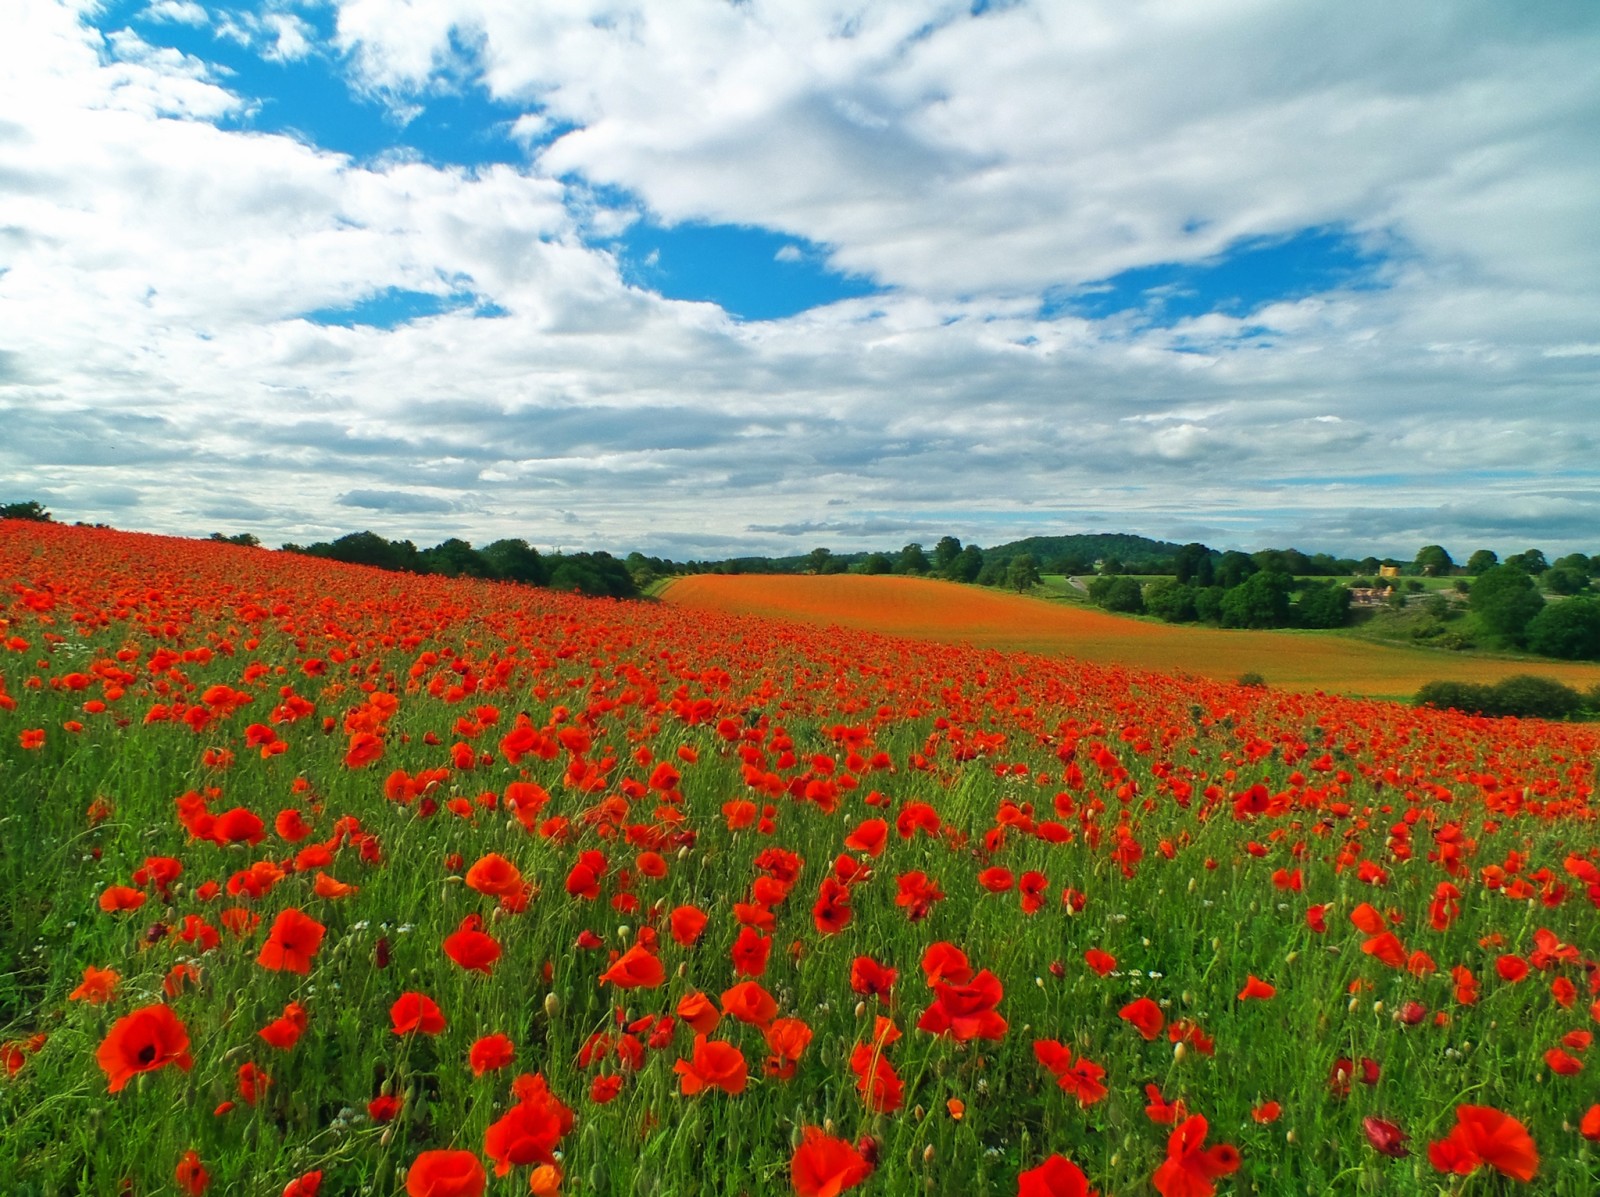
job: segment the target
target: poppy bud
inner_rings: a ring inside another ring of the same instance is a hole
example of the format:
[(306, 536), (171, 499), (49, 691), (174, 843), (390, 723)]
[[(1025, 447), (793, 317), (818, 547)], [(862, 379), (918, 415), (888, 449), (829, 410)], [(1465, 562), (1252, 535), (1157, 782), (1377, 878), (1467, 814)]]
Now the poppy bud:
[(933, 1144), (929, 1143), (925, 1147), (922, 1154), (924, 1164), (931, 1163), (935, 1155), (935, 1149)]
[(374, 950), (374, 962), (376, 967), (380, 969), (386, 969), (390, 962), (390, 948), (387, 938), (380, 936), (376, 942)]
[(1174, 1062), (1181, 1062), (1184, 1058), (1186, 1054), (1186, 1046), (1184, 1042), (1180, 1041), (1174, 1045)]
[(855, 1008), (855, 1016), (858, 1020), (863, 1017), (866, 1010), (866, 1006), (864, 1001), (858, 1001)]
[(554, 1018), (559, 1014), (561, 1005), (560, 999), (556, 993), (551, 992), (546, 995), (543, 1005), (546, 1016), (550, 1018)]

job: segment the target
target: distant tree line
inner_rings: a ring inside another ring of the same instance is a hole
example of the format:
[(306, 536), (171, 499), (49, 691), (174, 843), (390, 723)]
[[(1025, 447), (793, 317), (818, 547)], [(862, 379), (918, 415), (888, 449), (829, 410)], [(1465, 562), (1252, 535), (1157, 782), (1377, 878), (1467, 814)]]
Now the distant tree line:
[[(497, 580), (599, 596), (634, 597), (639, 593), (634, 577), (625, 564), (604, 551), (542, 555), (523, 539), (500, 539), (477, 550), (464, 539), (452, 537), (430, 548), (419, 549), (411, 540), (390, 540), (369, 530), (343, 536), (333, 541), (282, 545), (285, 551), (399, 572)], [(212, 538), (246, 544), (242, 539), (216, 535)]]

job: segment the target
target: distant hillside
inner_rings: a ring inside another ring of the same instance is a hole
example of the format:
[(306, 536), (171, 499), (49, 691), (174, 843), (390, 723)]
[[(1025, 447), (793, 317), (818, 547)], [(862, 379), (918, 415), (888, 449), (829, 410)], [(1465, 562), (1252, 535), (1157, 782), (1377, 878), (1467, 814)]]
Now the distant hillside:
[(985, 564), (1004, 563), (1023, 553), (1031, 553), (1042, 566), (1057, 559), (1075, 559), (1088, 567), (1098, 560), (1115, 558), (1130, 566), (1143, 562), (1167, 561), (1182, 547), (1178, 544), (1130, 534), (1103, 533), (1054, 536), (1034, 536), (983, 550)]

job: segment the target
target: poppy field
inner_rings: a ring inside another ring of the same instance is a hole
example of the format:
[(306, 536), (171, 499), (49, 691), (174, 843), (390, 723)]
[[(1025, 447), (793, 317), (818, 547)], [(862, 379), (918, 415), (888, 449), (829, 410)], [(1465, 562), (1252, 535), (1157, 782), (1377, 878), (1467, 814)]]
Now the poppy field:
[(658, 603), (591, 600), (502, 584), (401, 575), (222, 544), (10, 521), (0, 526), (0, 1170), (7, 1194), (356, 1194), (882, 1195), (1590, 1194), (1600, 1189), (1600, 948), (1595, 726), (1483, 718)]
[(674, 579), (661, 595), (667, 602), (692, 609), (768, 616), (1011, 651), (1026, 651), (1115, 665), (1231, 680), (1257, 672), (1276, 688), (1409, 700), (1424, 683), (1441, 679), (1487, 683), (1530, 670), (1583, 690), (1600, 683), (1600, 669), (1591, 664), (1544, 660), (1539, 661), (1369, 643), (1321, 631), (1249, 630), (1166, 624), (989, 589), (913, 577), (841, 575), (702, 575)]

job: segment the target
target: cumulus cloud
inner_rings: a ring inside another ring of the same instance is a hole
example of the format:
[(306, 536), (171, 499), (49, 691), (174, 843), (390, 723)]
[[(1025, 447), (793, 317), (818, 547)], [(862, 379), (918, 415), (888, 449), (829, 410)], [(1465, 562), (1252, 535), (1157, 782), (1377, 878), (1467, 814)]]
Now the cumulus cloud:
[[(818, 5), (509, 4), (483, 0), (335, 0), (336, 44), (320, 49), (306, 15), (277, 4), (231, 16), (231, 36), (263, 56), (348, 68), (350, 86), (420, 114), (446, 90), (478, 87), (526, 111), (509, 126), (527, 161), (464, 167), (417, 154), (367, 162), (252, 125), (259, 98), (217, 65), (159, 44), (158, 26), (103, 31), (75, 4), (22, 5), (0, 50), (0, 357), (0, 475), (71, 517), (204, 534), (216, 520), (247, 520), (264, 540), (320, 538), (361, 526), (426, 543), (451, 535), (702, 555), (930, 542), (947, 531), (978, 544), (1090, 527), (1251, 547), (1410, 552), (1427, 540), (1458, 548), (1582, 547), (1593, 523), (1595, 318), (1600, 299), (1600, 20), (1579, 7), (1438, 3), (1421, 22), (1380, 4), (1013, 4), (981, 13), (953, 0), (882, 0), (847, 20)], [(739, 323), (712, 303), (676, 303), (629, 282), (609, 241), (642, 215), (772, 229), (889, 288), (776, 321)], [(1161, 323), (1045, 305), (1131, 267), (1225, 259), (1231, 244), (1333, 227), (1378, 248), (1382, 279)], [(306, 317), (389, 293), (478, 296), (481, 303), (396, 324), (335, 327)], [(200, 6), (160, 0), (149, 11), (171, 24)]]

